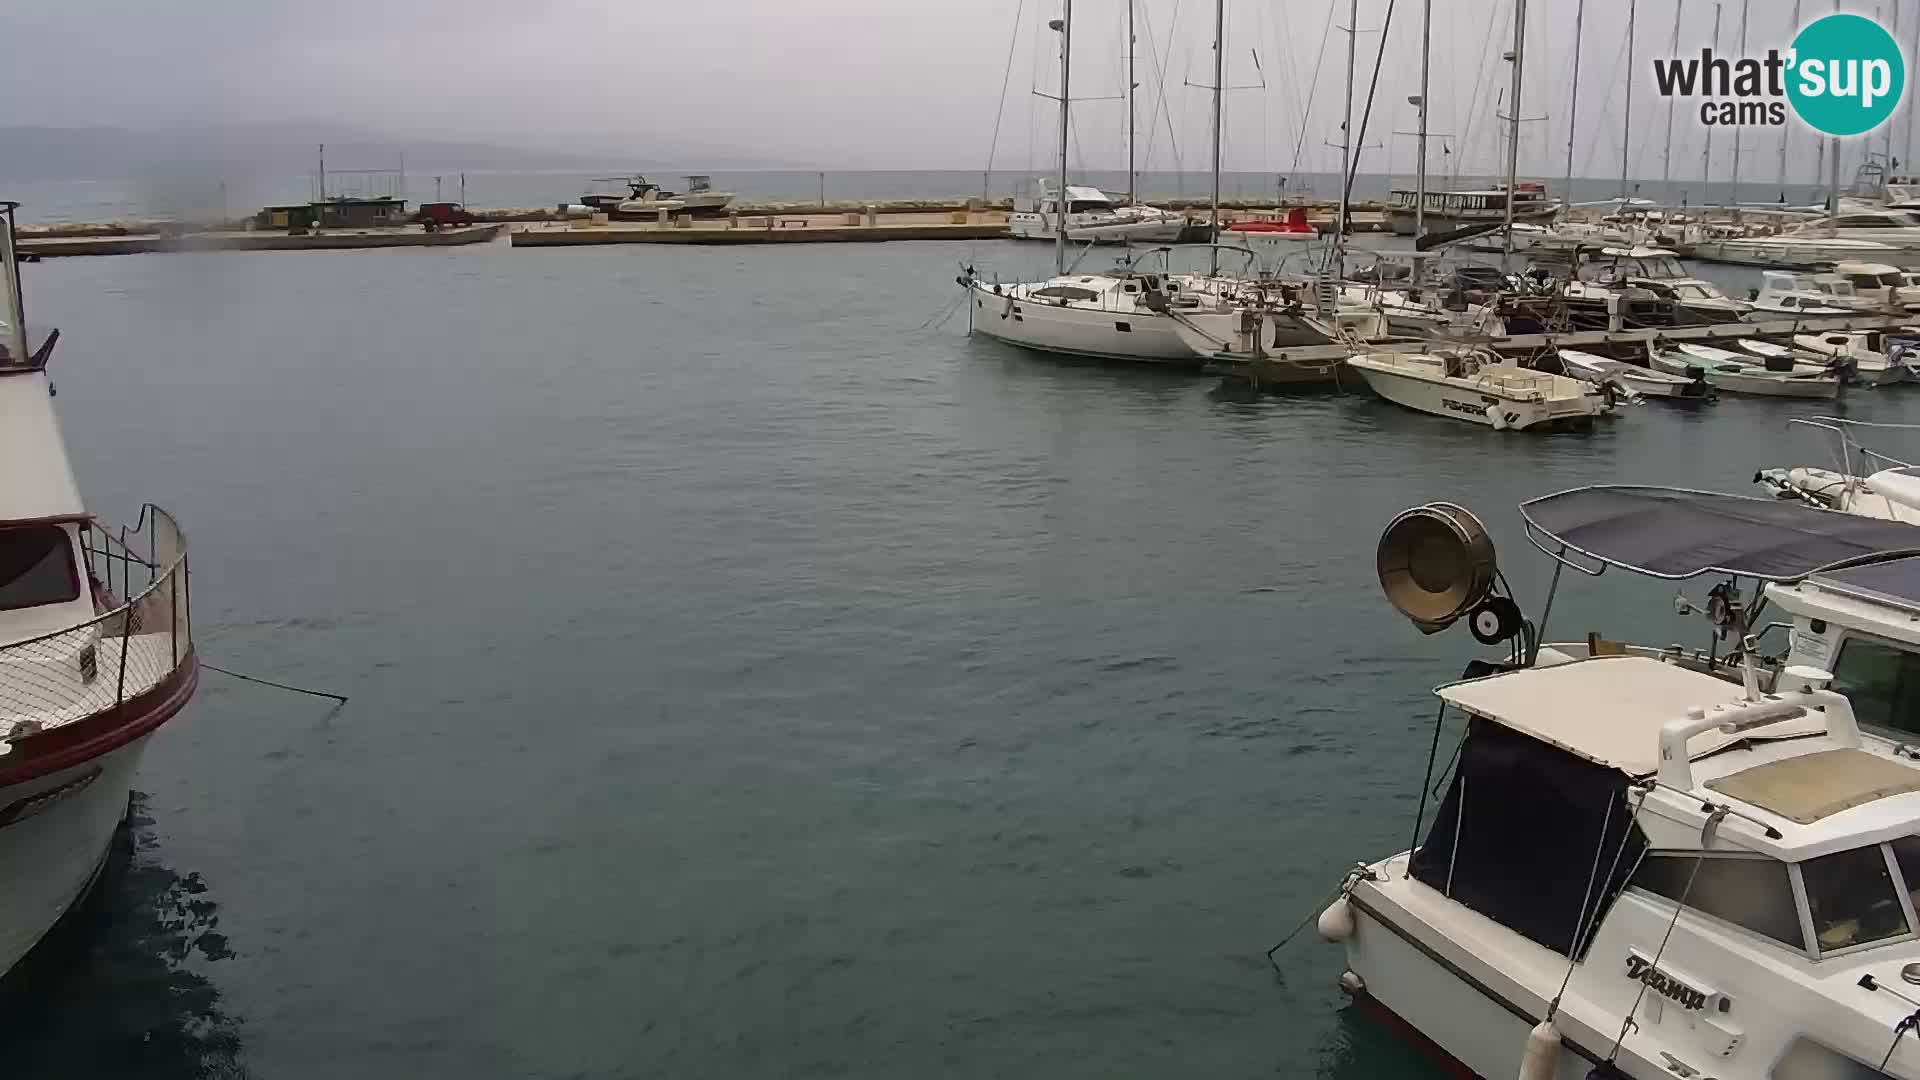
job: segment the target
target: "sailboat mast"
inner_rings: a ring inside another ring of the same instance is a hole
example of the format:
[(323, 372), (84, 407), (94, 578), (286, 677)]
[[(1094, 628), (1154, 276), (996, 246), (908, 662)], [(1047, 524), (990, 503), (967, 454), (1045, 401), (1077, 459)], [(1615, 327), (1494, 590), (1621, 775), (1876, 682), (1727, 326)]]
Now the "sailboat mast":
[(1333, 278), (1336, 282), (1342, 279), (1344, 271), (1343, 261), (1348, 223), (1352, 162), (1352, 121), (1353, 83), (1356, 66), (1356, 45), (1358, 18), (1358, 0), (1350, 0), (1346, 73), (1345, 108), (1342, 130), (1342, 150), (1341, 191), (1335, 223), (1335, 237)]
[[(1216, 12), (1214, 44), (1215, 53), (1212, 118), (1211, 231), (1213, 242), (1217, 245), (1219, 235), (1222, 122), (1224, 87), (1224, 34), (1225, 0), (1216, 0)], [(1210, 274), (1217, 275), (1219, 267), (1219, 248), (1210, 245)]]
[[(1904, 156), (1909, 159), (1909, 168), (1912, 164), (1914, 120), (1916, 111), (1910, 100), (1907, 108), (1908, 128), (1904, 142)], [(1906, 54), (1910, 57), (1920, 58), (1920, 18), (1916, 18), (1914, 22), (1913, 39), (1913, 48)]]
[[(1729, 202), (1734, 205), (1738, 205), (1740, 201), (1740, 184), (1742, 127), (1734, 126), (1734, 139), (1733, 160), (1731, 170), (1731, 191)], [(1741, 19), (1739, 41), (1740, 55), (1745, 56), (1747, 45), (1747, 35), (1750, 0), (1742, 0)]]
[[(1665, 145), (1663, 153), (1663, 185), (1662, 200), (1670, 200), (1672, 142), (1676, 99), (1670, 96), (1666, 124)], [(1678, 56), (1678, 45), (1682, 12), (1685, 0), (1676, 0), (1674, 23), (1668, 56)]]
[(1055, 202), (1056, 258), (1056, 273), (1064, 277), (1067, 267), (1068, 150), (1069, 146), (1071, 25), (1072, 0), (1063, 0), (1063, 15), (1060, 21), (1061, 45), (1061, 67), (1059, 111), (1059, 179)]
[(1585, 0), (1579, 0), (1574, 27), (1572, 77), (1569, 110), (1569, 127), (1567, 143), (1565, 180), (1562, 195), (1563, 207), (1569, 211), (1572, 207), (1573, 201), (1571, 197), (1572, 189), (1577, 118), (1578, 91), (1582, 33), (1584, 18)]
[[(1891, 170), (1892, 150), (1892, 124), (1884, 124), (1883, 129), (1883, 157), (1887, 163), (1889, 170)], [(1890, 0), (1892, 11), (1892, 23), (1891, 36), (1897, 41), (1899, 26), (1899, 13), (1898, 0)], [(1876, 7), (1876, 18), (1879, 11)]]
[(1418, 164), (1416, 176), (1416, 199), (1414, 213), (1414, 234), (1416, 239), (1424, 235), (1424, 215), (1428, 154), (1428, 104), (1430, 69), (1430, 41), (1432, 0), (1423, 0), (1422, 55), (1419, 97), (1417, 145), (1418, 149)]
[[(1778, 156), (1778, 168), (1782, 199), (1785, 200), (1784, 189), (1787, 182), (1787, 166), (1790, 136), (1792, 124), (1782, 127)], [(1792, 12), (1790, 28), (1796, 35), (1800, 25), (1800, 0), (1795, 0)]]
[(1135, 76), (1135, 63), (1134, 0), (1128, 0), (1126, 7), (1127, 48), (1127, 204), (1132, 205), (1136, 200), (1136, 126), (1135, 95), (1137, 84)]
[(1509, 99), (1509, 139), (1504, 218), (1505, 228), (1503, 255), (1510, 256), (1513, 250), (1513, 227), (1517, 176), (1518, 141), (1520, 132), (1520, 99), (1523, 75), (1524, 45), (1525, 0), (1515, 0), (1512, 90)]
[(1626, 66), (1627, 76), (1623, 125), (1620, 192), (1619, 196), (1622, 212), (1626, 208), (1629, 196), (1629, 148), (1632, 129), (1632, 91), (1634, 83), (1634, 43), (1637, 9), (1637, 0), (1630, 0), (1626, 47)]
[[(1706, 192), (1710, 192), (1711, 176), (1711, 154), (1714, 128), (1710, 124), (1706, 129), (1705, 143), (1703, 151), (1702, 181), (1704, 202)], [(1720, 27), (1722, 8), (1722, 3), (1714, 3), (1714, 25), (1712, 43), (1713, 52), (1718, 56), (1720, 41)]]

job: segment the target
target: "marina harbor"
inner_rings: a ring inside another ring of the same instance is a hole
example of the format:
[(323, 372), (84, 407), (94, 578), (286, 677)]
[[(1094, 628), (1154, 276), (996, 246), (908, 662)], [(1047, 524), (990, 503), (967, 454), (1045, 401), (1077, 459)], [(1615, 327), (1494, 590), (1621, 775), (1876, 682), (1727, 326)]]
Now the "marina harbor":
[(2, 14), (0, 147), (0, 1008), (0, 1079), (1280, 1077), (1284, 1080), (1920, 1080), (1920, 110), (1913, 109), (1920, 1), (987, 0), (956, 11), (886, 3), (506, 6), (115, 8), (110, 46), (98, 11), (36, 0)]

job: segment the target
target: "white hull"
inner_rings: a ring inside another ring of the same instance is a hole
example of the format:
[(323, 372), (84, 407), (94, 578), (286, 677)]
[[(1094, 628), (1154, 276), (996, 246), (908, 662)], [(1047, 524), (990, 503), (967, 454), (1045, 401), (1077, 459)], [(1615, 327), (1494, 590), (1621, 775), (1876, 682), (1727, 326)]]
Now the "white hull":
[(1176, 334), (1173, 319), (1144, 310), (1123, 312), (1027, 301), (993, 293), (991, 287), (977, 284), (969, 287), (973, 306), (971, 328), (1001, 341), (1044, 352), (1099, 359), (1189, 365), (1199, 365), (1200, 357)]
[(13, 968), (89, 887), (125, 812), (134, 774), (149, 736), (143, 736), (103, 756), (25, 783), (0, 789), (0, 808), (13, 806), (23, 798), (59, 792), (43, 809), (31, 810), (0, 826), (0, 865), (8, 868), (0, 878), (0, 974)]
[[(1184, 221), (1177, 219), (1077, 223), (1070, 220), (1067, 231), (1068, 242), (1086, 244), (1148, 244), (1177, 242), (1185, 227)], [(1033, 213), (1016, 213), (1010, 224), (1011, 235), (1016, 239), (1056, 241), (1056, 232), (1050, 216)]]
[(1706, 261), (1765, 267), (1811, 267), (1817, 264), (1850, 259), (1868, 259), (1904, 268), (1920, 267), (1920, 250), (1897, 248), (1889, 245), (1859, 241), (1851, 243), (1844, 239), (1828, 243), (1815, 238), (1796, 239), (1769, 238), (1763, 241), (1741, 239), (1725, 240), (1703, 240), (1694, 245), (1692, 257)]
[(1587, 423), (1600, 411), (1599, 399), (1576, 380), (1513, 369), (1514, 374), (1581, 388), (1577, 396), (1543, 396), (1533, 400), (1508, 394), (1494, 380), (1432, 376), (1411, 370), (1381, 366), (1369, 355), (1350, 357), (1346, 364), (1379, 396), (1395, 404), (1428, 414), (1474, 423), (1497, 430), (1523, 430), (1550, 425), (1557, 421)]
[(1652, 357), (1653, 367), (1677, 375), (1684, 375), (1689, 366), (1701, 367), (1708, 384), (1726, 392), (1751, 395), (1826, 400), (1838, 397), (1839, 379), (1808, 365), (1793, 372), (1768, 372), (1759, 356), (1732, 362), (1722, 357), (1735, 355), (1709, 347), (1683, 346), (1678, 350), (1670, 352), (1655, 352)]

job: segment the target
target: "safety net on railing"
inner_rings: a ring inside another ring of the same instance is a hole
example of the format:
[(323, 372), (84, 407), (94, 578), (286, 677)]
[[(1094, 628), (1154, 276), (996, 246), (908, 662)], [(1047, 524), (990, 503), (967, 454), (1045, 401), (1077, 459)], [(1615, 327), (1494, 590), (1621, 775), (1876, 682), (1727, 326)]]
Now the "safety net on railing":
[(15, 737), (104, 711), (153, 689), (180, 667), (192, 650), (185, 540), (170, 514), (148, 505), (135, 529), (110, 531), (95, 523), (82, 529), (86, 584), (101, 615), (79, 625), (0, 647), (0, 738)]

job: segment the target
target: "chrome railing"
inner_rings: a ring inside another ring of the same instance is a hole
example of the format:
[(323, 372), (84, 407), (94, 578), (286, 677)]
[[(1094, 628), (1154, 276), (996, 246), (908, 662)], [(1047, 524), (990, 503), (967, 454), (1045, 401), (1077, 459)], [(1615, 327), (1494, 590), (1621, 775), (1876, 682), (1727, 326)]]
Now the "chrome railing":
[(109, 710), (156, 688), (192, 657), (188, 562), (185, 539), (173, 517), (149, 504), (133, 529), (109, 530), (95, 523), (82, 527), (86, 583), (103, 613), (81, 624), (0, 647), (0, 739), (17, 737)]

